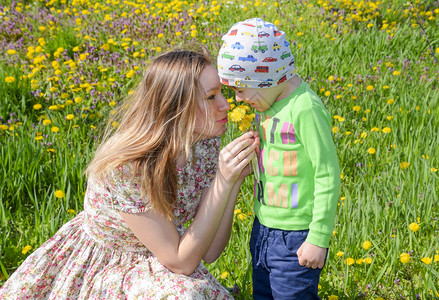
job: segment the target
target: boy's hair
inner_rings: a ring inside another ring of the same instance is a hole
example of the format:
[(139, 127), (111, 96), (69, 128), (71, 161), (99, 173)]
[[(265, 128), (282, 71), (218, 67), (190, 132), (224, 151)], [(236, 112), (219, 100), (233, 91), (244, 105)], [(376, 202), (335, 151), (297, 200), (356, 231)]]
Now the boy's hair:
[(281, 31), (273, 24), (265, 21), (259, 18), (253, 18), (234, 24), (227, 33), (222, 37), (223, 43), (218, 55), (218, 73), (222, 83), (231, 86), (249, 88), (263, 88), (272, 87), (287, 81), (296, 74), (295, 67), (295, 61), (285, 37), (285, 33)]

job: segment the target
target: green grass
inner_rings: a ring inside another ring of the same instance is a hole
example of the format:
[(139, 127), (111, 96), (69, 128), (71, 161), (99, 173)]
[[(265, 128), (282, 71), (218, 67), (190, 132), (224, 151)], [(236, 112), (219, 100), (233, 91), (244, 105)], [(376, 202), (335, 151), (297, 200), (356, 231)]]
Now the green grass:
[[(275, 23), (287, 33), (300, 75), (321, 98), (333, 117), (333, 134), (343, 176), (338, 210), (327, 262), (321, 276), (320, 295), (324, 300), (336, 295), (341, 299), (415, 299), (417, 295), (422, 299), (439, 298), (438, 179), (439, 159), (438, 155), (439, 71), (439, 4), (435, 1), (365, 1), (319, 0), (266, 2), (250, 1), (170, 2), (66, 1), (35, 1), (20, 2), (0, 1), (0, 43), (5, 47), (0, 52), (0, 228), (0, 283), (4, 282), (28, 255), (82, 209), (86, 180), (83, 172), (91, 158), (114, 101), (117, 105), (136, 85), (148, 60), (158, 53), (192, 40), (206, 44), (214, 56), (218, 53), (222, 36), (234, 22), (258, 16)], [(252, 177), (243, 184), (237, 205), (231, 240), (222, 256), (207, 268), (226, 286), (239, 288), (238, 299), (251, 299), (251, 259), (248, 246), (253, 215)], [(240, 134), (233, 124), (223, 139), (224, 144)], [(400, 261), (401, 253), (410, 253), (411, 260), (405, 264)], [(413, 232), (408, 228), (411, 223), (419, 223), (420, 231)], [(53, 194), (58, 190), (64, 191), (66, 197), (56, 198)], [(21, 254), (27, 244), (33, 248), (29, 253)], [(362, 247), (364, 240), (373, 245), (367, 250)], [(8, 54), (7, 49), (15, 49), (17, 54)], [(134, 71), (134, 77), (126, 77), (130, 70)], [(41, 109), (33, 109), (36, 103), (43, 105)], [(73, 120), (65, 119), (68, 114), (75, 116)], [(62, 54), (56, 52), (60, 47), (66, 51)], [(7, 83), (7, 77), (13, 77), (15, 81)], [(58, 70), (51, 64), (58, 60)], [(374, 155), (367, 151), (375, 148)]]

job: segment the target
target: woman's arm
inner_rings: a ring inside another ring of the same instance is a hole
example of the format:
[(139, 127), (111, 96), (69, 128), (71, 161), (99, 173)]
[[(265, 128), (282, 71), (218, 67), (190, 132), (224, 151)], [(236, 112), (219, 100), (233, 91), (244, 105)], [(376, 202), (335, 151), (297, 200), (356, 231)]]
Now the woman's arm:
[(204, 262), (210, 263), (214, 262), (221, 254), (226, 246), (230, 238), (232, 225), (233, 223), (234, 211), (237, 197), (239, 193), (242, 180), (240, 180), (235, 183), (230, 193), (229, 200), (226, 207), (217, 232), (214, 239), (211, 244), (207, 252), (203, 258)]
[[(218, 230), (216, 235), (211, 245), (203, 259), (205, 262), (210, 263), (214, 262), (221, 254), (226, 246), (230, 238), (231, 230), (233, 222), (234, 213), (236, 201), (239, 194), (241, 185), (245, 178), (252, 173), (251, 168), (250, 169), (251, 164), (248, 164), (243, 170), (234, 185), (232, 189), (230, 194), (228, 203), (222, 218), (221, 223)], [(254, 132), (255, 141), (256, 147), (256, 155), (260, 154), (259, 153), (260, 139), (257, 132)]]
[[(239, 194), (242, 183), (247, 176), (251, 174), (251, 170), (250, 165), (252, 164), (248, 164), (242, 171), (240, 175), (234, 185), (231, 191), (229, 196), (229, 200), (219, 227), (216, 235), (203, 259), (205, 262), (210, 263), (214, 262), (221, 254), (228, 243), (230, 238), (233, 221), (234, 213), (237, 197)], [(257, 132), (253, 132), (255, 138), (256, 152), (255, 150), (256, 155), (259, 151), (260, 139)]]
[(220, 233), (229, 231), (221, 240), (227, 237), (226, 244), (230, 233), (231, 222), (233, 218), (233, 211), (234, 201), (229, 205), (229, 199), (233, 194), (235, 199), (240, 187), (235, 187), (243, 169), (247, 166), (254, 154), (257, 144), (253, 133), (248, 133), (238, 138), (225, 147), (220, 153), (217, 173), (210, 186), (203, 194), (196, 214), (192, 222), (181, 238), (172, 221), (152, 210), (141, 214), (119, 213), (136, 236), (159, 260), (165, 266), (173, 272), (189, 275), (197, 268), (201, 260), (206, 254), (213, 241), (224, 218), (226, 230), (221, 229)]

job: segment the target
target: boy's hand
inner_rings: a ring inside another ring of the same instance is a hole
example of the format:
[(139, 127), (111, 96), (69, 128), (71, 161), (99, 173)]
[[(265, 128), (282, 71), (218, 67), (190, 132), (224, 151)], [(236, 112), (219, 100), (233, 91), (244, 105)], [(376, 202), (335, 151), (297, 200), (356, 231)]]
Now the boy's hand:
[(317, 268), (321, 269), (323, 268), (327, 252), (327, 249), (312, 244), (305, 241), (300, 247), (297, 252), (300, 266), (305, 266), (308, 268), (316, 269)]

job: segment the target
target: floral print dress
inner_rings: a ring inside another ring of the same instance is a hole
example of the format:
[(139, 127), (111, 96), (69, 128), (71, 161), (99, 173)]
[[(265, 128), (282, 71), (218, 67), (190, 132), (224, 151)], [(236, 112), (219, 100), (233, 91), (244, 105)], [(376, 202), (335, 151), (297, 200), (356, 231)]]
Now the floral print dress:
[[(190, 277), (173, 273), (160, 263), (156, 257), (138, 240), (121, 217), (119, 212), (138, 213), (145, 212), (150, 209), (149, 202), (140, 197), (139, 178), (136, 176), (132, 185), (130, 164), (122, 164), (114, 170), (105, 185), (101, 182), (89, 179), (84, 205), (84, 210), (61, 228), (57, 233), (27, 258), (0, 289), (0, 299), (232, 299), (232, 297), (208, 271), (202, 262)], [(178, 170), (178, 206), (174, 210), (174, 223), (181, 236), (185, 230), (184, 224), (194, 217), (202, 190), (208, 187), (215, 175), (220, 144), (220, 138), (200, 141), (196, 143), (185, 167)]]

